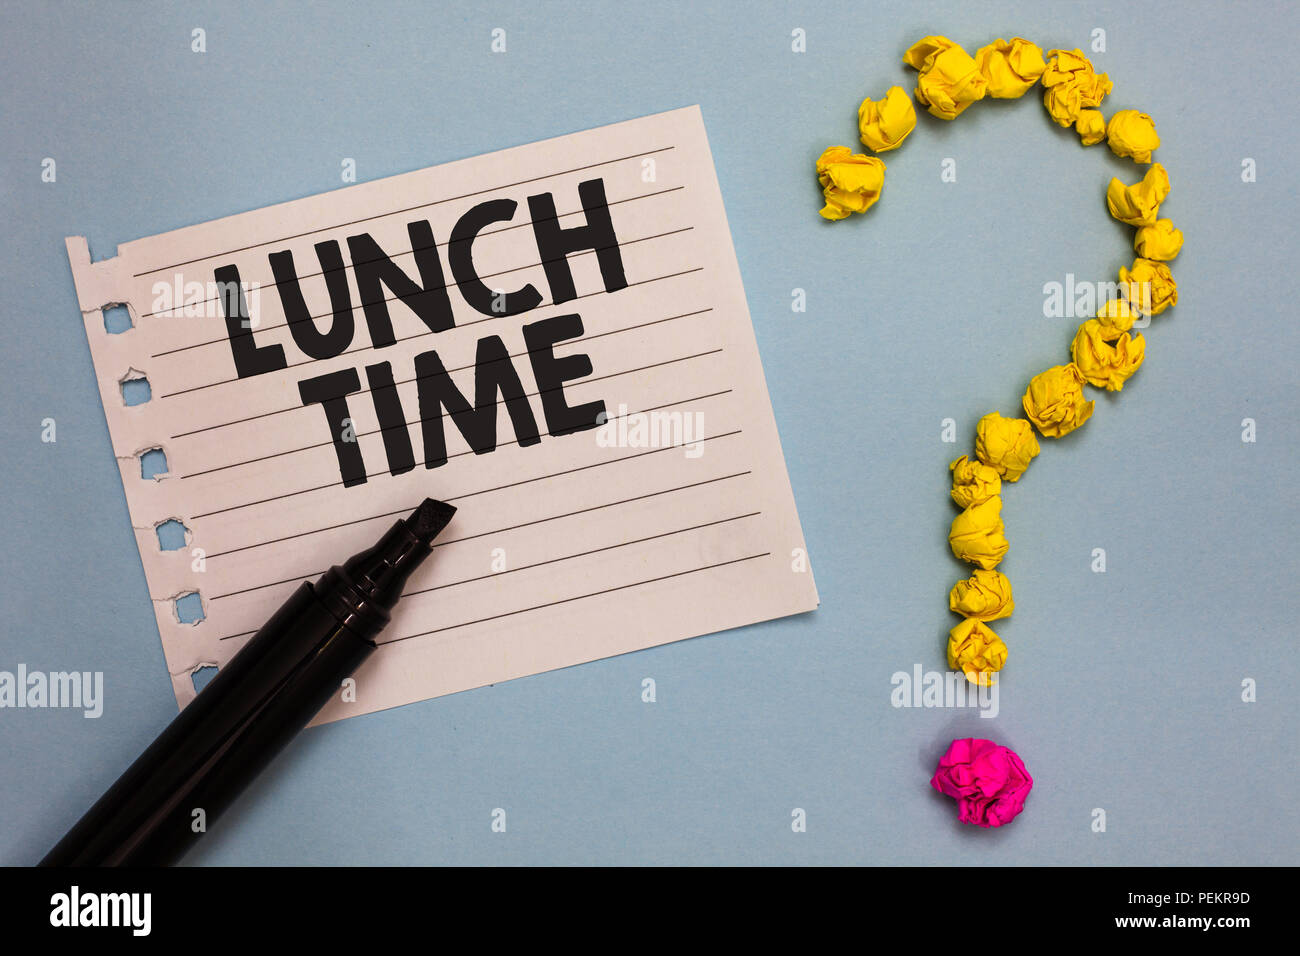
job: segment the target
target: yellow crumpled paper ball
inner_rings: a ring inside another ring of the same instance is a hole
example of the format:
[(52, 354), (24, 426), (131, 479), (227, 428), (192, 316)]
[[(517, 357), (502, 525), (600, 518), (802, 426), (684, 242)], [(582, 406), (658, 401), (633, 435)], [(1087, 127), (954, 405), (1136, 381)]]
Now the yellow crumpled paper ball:
[(1002, 559), (1010, 548), (1004, 533), (1004, 525), (1000, 517), (1002, 502), (1000, 495), (996, 495), (981, 503), (973, 505), (963, 510), (952, 522), (949, 537), (950, 549), (958, 559), (987, 570), (994, 568)]
[(1056, 49), (1048, 52), (1049, 60), (1040, 81), (1045, 88), (1044, 104), (1052, 118), (1059, 126), (1067, 127), (1077, 122), (1082, 111), (1099, 107), (1103, 98), (1114, 88), (1107, 74), (1097, 74), (1088, 58), (1079, 50), (1068, 51)]
[(1096, 314), (1096, 318), (1102, 325), (1120, 332), (1126, 332), (1130, 330), (1139, 314), (1136, 308), (1124, 299), (1110, 299), (1099, 308)]
[(858, 116), (860, 139), (869, 148), (875, 152), (888, 151), (899, 147), (915, 127), (917, 119), (911, 98), (901, 86), (893, 86), (886, 93), (885, 97), (878, 101), (866, 97), (859, 106)]
[(1030, 422), (1020, 418), (1005, 418), (995, 411), (981, 417), (976, 428), (976, 456), (978, 460), (995, 469), (1003, 479), (1013, 483), (1018, 481), (1028, 467), (1033, 458), (1039, 454), (1040, 447)]
[(1141, 181), (1132, 185), (1126, 185), (1116, 178), (1112, 178), (1107, 190), (1106, 199), (1108, 210), (1114, 218), (1128, 225), (1139, 227), (1156, 223), (1160, 205), (1170, 192), (1170, 182), (1165, 168), (1159, 163), (1154, 163)]
[(854, 154), (846, 146), (833, 146), (826, 149), (817, 160), (816, 168), (826, 203), (819, 214), (832, 222), (846, 218), (852, 213), (862, 213), (879, 200), (883, 187), (885, 165), (880, 159), (862, 154)]
[(987, 83), (987, 95), (996, 98), (1018, 98), (1028, 91), (1038, 80), (1046, 68), (1041, 48), (1024, 38), (1016, 37), (1009, 42), (1000, 38), (977, 50), (975, 57), (977, 68)]
[(983, 621), (994, 620), (1010, 616), (1015, 611), (1010, 580), (999, 571), (976, 569), (969, 579), (957, 582), (950, 591), (949, 602), (950, 610), (967, 618)]
[(1152, 224), (1141, 227), (1135, 235), (1134, 247), (1139, 257), (1152, 260), (1167, 261), (1177, 258), (1183, 243), (1183, 234), (1173, 226), (1172, 221), (1166, 218), (1157, 220)]
[(1146, 315), (1157, 315), (1178, 302), (1177, 286), (1167, 264), (1149, 259), (1137, 258), (1131, 267), (1120, 267), (1119, 274), (1121, 289), (1132, 308)]
[(1109, 148), (1119, 157), (1131, 157), (1136, 163), (1143, 164), (1151, 162), (1151, 153), (1161, 145), (1152, 117), (1145, 113), (1132, 109), (1117, 111), (1109, 121), (1106, 132)]
[(967, 455), (962, 455), (949, 464), (952, 475), (952, 485), (951, 496), (956, 504), (963, 509), (975, 504), (979, 504), (1000, 493), (1001, 487), (1001, 478), (996, 469), (977, 460), (969, 460)]
[(1081, 110), (1074, 124), (1076, 131), (1080, 137), (1082, 145), (1087, 146), (1095, 145), (1106, 138), (1106, 122), (1103, 115), (1099, 110), (1086, 109)]
[(987, 89), (987, 80), (980, 72), (975, 60), (959, 45), (942, 36), (926, 36), (906, 51), (902, 60), (920, 72), (915, 93), (917, 101), (926, 106), (929, 112), (940, 119), (951, 120), (984, 95)]
[(994, 631), (981, 621), (967, 618), (950, 630), (947, 654), (949, 668), (962, 671), (969, 682), (982, 686), (988, 686), (996, 682), (989, 674), (1002, 670), (1008, 655), (1007, 646)]
[(1027, 416), (1045, 437), (1060, 438), (1083, 425), (1092, 415), (1095, 402), (1084, 399), (1082, 388), (1085, 380), (1079, 368), (1072, 364), (1051, 367), (1033, 378), (1024, 394), (1022, 403)]
[(1113, 391), (1121, 390), (1124, 384), (1140, 367), (1144, 359), (1145, 339), (1141, 336), (1133, 337), (1128, 334), (1103, 325), (1097, 319), (1089, 319), (1080, 326), (1071, 346), (1072, 359), (1084, 377), (1091, 385)]

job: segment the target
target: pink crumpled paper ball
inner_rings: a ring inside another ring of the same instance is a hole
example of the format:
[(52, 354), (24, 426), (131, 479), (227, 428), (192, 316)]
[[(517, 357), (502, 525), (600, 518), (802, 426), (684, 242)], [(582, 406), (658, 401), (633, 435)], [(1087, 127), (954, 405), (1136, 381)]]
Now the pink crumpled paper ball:
[(1015, 751), (985, 739), (967, 738), (954, 740), (941, 758), (930, 784), (937, 790), (958, 800), (960, 822), (988, 828), (1002, 826), (1017, 817), (1034, 783)]

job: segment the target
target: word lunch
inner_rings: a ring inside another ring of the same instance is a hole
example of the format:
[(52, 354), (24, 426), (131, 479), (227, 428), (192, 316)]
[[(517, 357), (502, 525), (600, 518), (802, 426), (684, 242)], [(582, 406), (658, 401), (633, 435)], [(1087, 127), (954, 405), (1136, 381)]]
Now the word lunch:
[[(372, 348), (378, 351), (400, 340), (388, 304), (400, 300), (432, 334), (457, 327), (450, 289), (456, 289), (465, 306), (482, 316), (501, 319), (524, 314), (544, 304), (543, 292), (528, 282), (509, 292), (487, 285), (474, 262), (474, 244), (489, 225), (513, 221), (519, 203), (506, 197), (479, 202), (457, 218), (446, 246), (446, 264), (452, 280), (449, 284), (432, 226), (426, 219), (409, 222), (406, 227), (418, 280), (397, 264), (368, 232), (346, 237), (347, 257), (339, 240), (317, 242), (313, 248), (329, 297), (330, 323), (322, 328), (308, 306), (292, 250), (280, 249), (267, 256), (293, 345), (309, 360), (328, 360), (346, 352), (356, 339), (357, 323), (347, 272), (351, 268)], [(519, 447), (539, 444), (542, 431), (505, 337), (494, 333), (478, 338), (473, 358), (474, 384), (469, 397), (453, 381), (438, 348), (416, 354), (414, 368), (425, 468), (437, 468), (448, 461), (444, 410), (475, 454), (489, 453), (497, 448), (497, 405), (504, 404)], [(531, 229), (553, 305), (578, 298), (568, 255), (594, 251), (606, 294), (628, 286), (602, 179), (590, 179), (577, 185), (585, 222), (562, 228), (551, 191), (527, 197)], [(555, 354), (555, 346), (585, 334), (581, 315), (570, 312), (525, 324), (518, 330), (536, 386), (546, 433), (553, 437), (596, 427), (606, 419), (603, 399), (570, 406), (563, 389), (566, 383), (593, 374), (587, 353)], [(323, 408), (345, 488), (367, 481), (366, 465), (352, 425), (348, 396), (362, 391), (362, 369), (351, 367), (310, 376), (297, 383), (302, 403)], [(230, 263), (214, 270), (235, 370), (241, 380), (291, 367), (285, 344), (256, 342), (238, 267)], [(390, 474), (410, 472), (416, 464), (407, 415), (398, 393), (391, 361), (364, 364), (365, 382), (380, 428)]]

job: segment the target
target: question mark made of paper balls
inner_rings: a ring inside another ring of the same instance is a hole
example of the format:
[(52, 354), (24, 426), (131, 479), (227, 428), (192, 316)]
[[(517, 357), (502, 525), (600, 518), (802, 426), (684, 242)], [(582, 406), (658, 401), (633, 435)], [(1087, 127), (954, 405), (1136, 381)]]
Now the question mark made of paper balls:
[[(1129, 186), (1112, 177), (1105, 194), (1111, 216), (1135, 228), (1135, 261), (1119, 270), (1119, 297), (1108, 300), (1076, 330), (1068, 363), (1047, 369), (1031, 380), (1022, 399), (1024, 418), (988, 413), (977, 424), (973, 459), (964, 454), (951, 463), (953, 500), (961, 510), (950, 526), (949, 543), (955, 557), (976, 567), (970, 579), (959, 581), (949, 593), (949, 609), (963, 618), (949, 633), (946, 663), (973, 684), (988, 686), (1007, 661), (1008, 648), (987, 622), (1010, 616), (1015, 606), (1009, 580), (996, 568), (1009, 549), (1001, 516), (1003, 482), (1017, 482), (1041, 450), (1035, 431), (1047, 438), (1061, 438), (1090, 420), (1095, 402), (1084, 397), (1084, 385), (1118, 392), (1144, 361), (1145, 338), (1128, 334), (1140, 316), (1143, 324), (1177, 302), (1177, 288), (1167, 263), (1178, 255), (1184, 238), (1169, 219), (1158, 218), (1159, 208), (1171, 189), (1165, 168), (1155, 162), (1140, 181)], [(1085, 147), (1106, 141), (1112, 152), (1146, 166), (1161, 143), (1150, 115), (1129, 108), (1106, 119), (1098, 108), (1114, 84), (1079, 50), (1043, 50), (1024, 38), (997, 39), (970, 56), (961, 46), (942, 36), (927, 36), (907, 50), (902, 61), (919, 72), (914, 99), (939, 119), (952, 120), (981, 98), (1019, 98), (1041, 82), (1045, 106), (1053, 122), (1074, 129)], [(1002, 826), (1018, 814), (1033, 783), (1017, 754), (988, 740), (953, 740), (930, 784), (958, 801), (960, 821), (984, 827)], [(816, 169), (826, 203), (819, 214), (833, 222), (866, 211), (882, 197), (886, 165), (878, 158), (832, 145), (817, 160)], [(916, 126), (916, 111), (904, 89), (894, 85), (881, 100), (863, 99), (858, 111), (859, 139), (875, 154), (899, 148)]]

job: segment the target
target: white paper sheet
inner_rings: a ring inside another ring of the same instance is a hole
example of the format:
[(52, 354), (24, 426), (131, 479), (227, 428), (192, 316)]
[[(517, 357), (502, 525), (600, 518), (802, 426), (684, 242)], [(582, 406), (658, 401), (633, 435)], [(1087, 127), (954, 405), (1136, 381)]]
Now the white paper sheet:
[[(460, 510), (408, 587), (378, 650), (356, 676), (355, 701), (341, 692), (317, 720), (332, 720), (815, 608), (818, 604), (701, 116), (690, 107), (354, 186), (124, 244), (113, 259), (91, 263), (85, 238), (69, 238), (67, 246), (103, 402), (176, 695), (181, 707), (195, 696), (191, 674), (202, 665), (223, 665), (299, 584), (364, 547), (428, 495), (454, 503)], [(487, 394), (480, 418), (435, 405), (439, 365), (472, 407), (478, 378), (517, 379), (523, 399)], [(355, 372), (359, 389), (345, 396), (351, 428), (299, 388), (304, 381), (337, 385)], [(584, 227), (562, 252), (545, 265), (539, 231)], [(233, 265), (246, 289), (247, 324), (219, 284)], [(197, 591), (206, 617), (197, 624), (180, 623), (174, 599)], [(186, 547), (162, 551), (156, 528), (171, 519), (186, 526)], [(106, 330), (103, 307), (126, 304), (134, 327), (116, 335)], [(142, 479), (141, 454), (156, 447), (166, 455), (166, 475)], [(122, 381), (147, 376), (151, 399), (127, 406)], [(447, 462), (426, 447), (426, 427), (441, 420)], [(476, 454), (460, 428), (463, 421), (482, 447), (494, 414), (496, 448)], [(394, 267), (410, 279), (379, 285), (374, 273)], [(359, 453), (366, 480), (345, 485)], [(549, 432), (584, 422), (592, 427), (555, 436)]]

